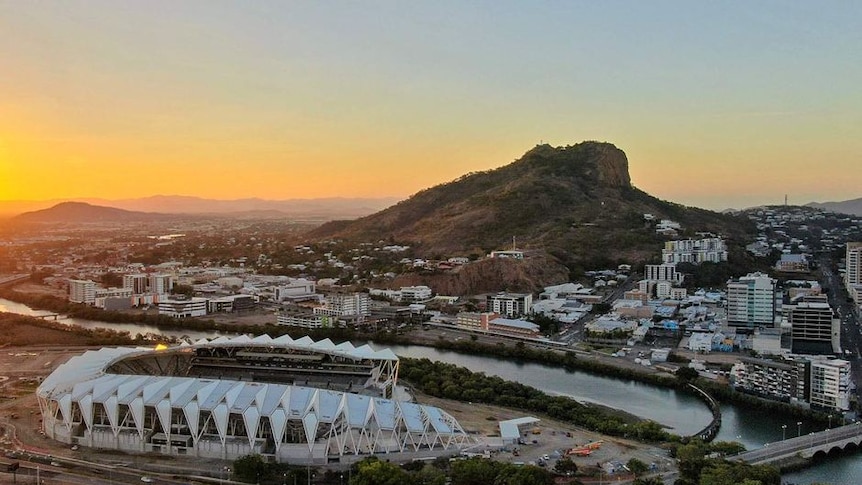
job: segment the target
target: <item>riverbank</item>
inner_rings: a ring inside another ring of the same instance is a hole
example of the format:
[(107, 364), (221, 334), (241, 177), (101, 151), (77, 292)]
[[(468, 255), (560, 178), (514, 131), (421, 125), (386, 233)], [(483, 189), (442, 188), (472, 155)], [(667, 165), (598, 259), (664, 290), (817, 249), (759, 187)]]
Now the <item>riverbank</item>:
[[(625, 361), (606, 359), (599, 355), (580, 353), (567, 349), (549, 350), (528, 342), (484, 336), (473, 337), (454, 331), (444, 337), (416, 326), (406, 332), (365, 332), (344, 328), (304, 329), (273, 324), (255, 325), (244, 323), (216, 322), (211, 319), (175, 319), (167, 316), (143, 313), (106, 311), (85, 305), (72, 303), (49, 294), (30, 294), (17, 291), (14, 287), (0, 289), (0, 297), (36, 308), (66, 314), (72, 317), (114, 323), (138, 323), (168, 330), (212, 331), (222, 333), (238, 333), (267, 334), (274, 337), (286, 334), (296, 337), (307, 335), (316, 340), (326, 338), (337, 340), (364, 340), (386, 345), (425, 345), (439, 349), (513, 360), (517, 362), (535, 362), (572, 371), (578, 370), (601, 376), (634, 381), (685, 392), (694, 392), (687, 388), (687, 382), (677, 379), (674, 375), (648, 367), (627, 365)], [(693, 382), (720, 402), (789, 415), (826, 426), (829, 416), (780, 402), (767, 400), (735, 391), (730, 387), (705, 379), (698, 379)], [(427, 338), (435, 334), (438, 338)]]

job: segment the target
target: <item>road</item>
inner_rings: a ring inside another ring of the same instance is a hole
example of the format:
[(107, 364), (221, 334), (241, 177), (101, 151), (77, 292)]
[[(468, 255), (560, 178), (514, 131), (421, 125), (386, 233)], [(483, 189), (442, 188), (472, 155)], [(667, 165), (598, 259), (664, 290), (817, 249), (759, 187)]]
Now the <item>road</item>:
[(841, 348), (850, 352), (845, 352), (845, 358), (852, 363), (852, 377), (856, 386), (857, 395), (862, 403), (862, 328), (857, 308), (848, 298), (847, 293), (843, 286), (843, 282), (835, 269), (834, 262), (825, 255), (821, 255), (818, 259), (823, 277), (821, 283), (823, 289), (827, 292), (830, 304), (837, 312), (841, 321)]
[(771, 461), (795, 454), (804, 450), (829, 444), (849, 438), (857, 439), (862, 433), (862, 425), (856, 423), (832, 429), (792, 438), (768, 444), (762, 448), (741, 454), (734, 458), (753, 464), (757, 464)]

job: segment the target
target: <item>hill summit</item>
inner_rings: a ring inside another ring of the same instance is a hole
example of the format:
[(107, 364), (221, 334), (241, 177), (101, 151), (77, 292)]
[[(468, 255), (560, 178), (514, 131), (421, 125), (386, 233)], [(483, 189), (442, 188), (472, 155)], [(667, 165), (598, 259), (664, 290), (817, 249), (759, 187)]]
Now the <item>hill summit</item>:
[(730, 216), (662, 201), (632, 186), (625, 153), (610, 143), (588, 141), (569, 146), (538, 145), (510, 164), (493, 170), (467, 174), (451, 182), (424, 190), (390, 208), (354, 221), (336, 221), (323, 225), (311, 234), (315, 237), (370, 241), (385, 240), (416, 245), (427, 257), (445, 257), (459, 255), (485, 255), (491, 250), (509, 248), (514, 238), (519, 248), (545, 251), (567, 266), (581, 262), (638, 262), (656, 257), (663, 238), (657, 236), (653, 226), (644, 219), (644, 213), (678, 222), (692, 235), (696, 232), (713, 232), (730, 236), (748, 231), (742, 222)]

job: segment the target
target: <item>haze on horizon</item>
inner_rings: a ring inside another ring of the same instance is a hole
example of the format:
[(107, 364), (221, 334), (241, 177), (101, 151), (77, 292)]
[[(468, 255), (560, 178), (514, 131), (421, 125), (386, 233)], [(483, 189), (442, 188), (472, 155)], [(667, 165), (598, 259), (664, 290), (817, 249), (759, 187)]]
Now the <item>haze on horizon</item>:
[(633, 184), (655, 196), (680, 203), (715, 209), (783, 202), (786, 193), (794, 203), (858, 198), (862, 176), (862, 3), (853, 1), (795, 2), (578, 1), (538, 2), (483, 1), (401, 2), (58, 1), (0, 2), (0, 200), (38, 200), (93, 197), (117, 199), (173, 194), (218, 198), (403, 197), (470, 172), (501, 167), (540, 142), (561, 146), (587, 140), (609, 141), (627, 152)]

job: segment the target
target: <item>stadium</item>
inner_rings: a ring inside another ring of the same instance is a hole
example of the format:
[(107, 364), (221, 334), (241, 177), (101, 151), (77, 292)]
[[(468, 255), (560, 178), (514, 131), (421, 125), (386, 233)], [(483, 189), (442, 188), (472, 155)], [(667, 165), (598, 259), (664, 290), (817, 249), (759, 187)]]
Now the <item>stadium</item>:
[(254, 338), (244, 336), (207, 340), (160, 348), (103, 348), (74, 357), (51, 373), (36, 390), (46, 436), (66, 444), (131, 452), (182, 455), (230, 460), (253, 453), (281, 463), (316, 464), (353, 461), (369, 454), (397, 454), (390, 459), (407, 459), (453, 453), (465, 448), (469, 439), (456, 420), (445, 411), (394, 397), (407, 394), (397, 386), (398, 358), (390, 349), (376, 351), (367, 345), (355, 347), (348, 341), (337, 345), (327, 339), (315, 342), (307, 336), (293, 341), (288, 335), (273, 339), (265, 335)]

